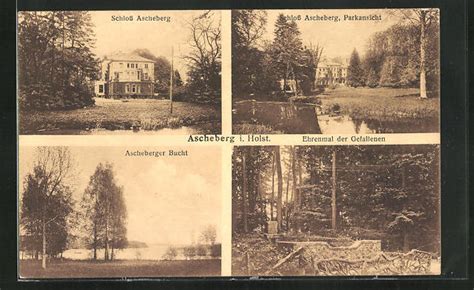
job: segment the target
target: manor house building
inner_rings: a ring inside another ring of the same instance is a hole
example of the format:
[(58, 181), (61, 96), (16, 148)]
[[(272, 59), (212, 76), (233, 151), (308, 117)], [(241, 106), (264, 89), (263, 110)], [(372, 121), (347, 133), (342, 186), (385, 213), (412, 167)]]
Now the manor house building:
[(347, 71), (348, 67), (347, 65), (333, 62), (320, 62), (316, 69), (316, 86), (326, 86), (339, 84), (340, 85), (345, 85), (347, 76)]
[(113, 55), (107, 56), (101, 61), (101, 79), (95, 82), (95, 94), (102, 97), (111, 98), (146, 97), (150, 97), (154, 95), (154, 61), (145, 58), (135, 54), (118, 53)]

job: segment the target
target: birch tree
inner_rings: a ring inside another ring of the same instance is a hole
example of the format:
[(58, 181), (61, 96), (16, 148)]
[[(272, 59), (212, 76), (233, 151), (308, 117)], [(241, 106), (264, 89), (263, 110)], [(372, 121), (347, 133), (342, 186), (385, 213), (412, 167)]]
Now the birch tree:
[(67, 241), (68, 231), (68, 217), (72, 210), (72, 204), (71, 191), (67, 182), (71, 172), (73, 164), (72, 158), (69, 150), (65, 147), (39, 147), (37, 149), (33, 172), (28, 174), (25, 179), (25, 186), (21, 202), (20, 224), (25, 231), (27, 236), (31, 237), (36, 245), (35, 249), (37, 252), (41, 251), (42, 263), (42, 268), (46, 269), (47, 255), (51, 256), (59, 253), (65, 250)]

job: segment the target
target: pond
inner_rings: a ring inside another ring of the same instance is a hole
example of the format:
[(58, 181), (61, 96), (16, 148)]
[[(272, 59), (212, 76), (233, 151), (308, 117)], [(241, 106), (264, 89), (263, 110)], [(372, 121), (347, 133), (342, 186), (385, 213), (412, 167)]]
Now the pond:
[[(234, 124), (242, 123), (261, 124), (270, 127), (275, 130), (281, 131), (288, 134), (363, 134), (386, 133), (428, 133), (439, 132), (439, 121), (435, 118), (401, 118), (397, 120), (385, 120), (364, 118), (358, 119), (354, 119), (347, 115), (338, 115), (318, 114), (318, 109), (316, 105), (284, 102), (260, 102), (253, 101), (242, 101), (234, 103), (233, 118)], [(254, 132), (244, 132), (250, 134)]]
[(125, 130), (121, 129), (115, 130), (109, 130), (101, 128), (97, 129), (86, 130), (78, 129), (65, 129), (49, 130), (39, 131), (34, 134), (41, 135), (185, 135), (202, 134), (202, 129), (197, 126), (183, 126), (176, 128), (166, 128), (155, 130)]
[[(252, 100), (248, 101), (242, 101), (234, 103), (233, 114), (234, 124), (236, 123), (243, 122), (261, 124), (268, 126), (275, 130), (290, 134), (321, 134), (321, 131), (317, 121), (315, 105), (284, 102), (259, 102)], [(247, 132), (250, 134), (254, 132)]]
[[(151, 244), (147, 247), (139, 248), (127, 248), (114, 251), (115, 259), (120, 260), (163, 260), (163, 257), (172, 245), (156, 244)], [(69, 249), (64, 251), (62, 257), (66, 259), (77, 260), (89, 260), (93, 258), (93, 251), (90, 249)], [(176, 246), (177, 251), (177, 255), (173, 260), (183, 260), (187, 259), (183, 253), (182, 246)], [(104, 249), (98, 249), (97, 254), (98, 259), (104, 259)], [(200, 259), (211, 258), (210, 256), (194, 256), (193, 259)]]

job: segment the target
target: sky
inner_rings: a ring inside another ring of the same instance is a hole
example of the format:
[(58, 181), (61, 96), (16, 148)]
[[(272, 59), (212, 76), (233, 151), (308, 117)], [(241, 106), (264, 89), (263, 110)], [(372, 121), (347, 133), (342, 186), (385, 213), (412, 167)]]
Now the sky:
[[(186, 63), (183, 58), (190, 50), (188, 43), (190, 37), (190, 33), (186, 23), (205, 12), (197, 10), (179, 11), (152, 10), (148, 11), (90, 11), (96, 39), (95, 47), (93, 50), (99, 58), (120, 51), (127, 53), (139, 48), (147, 49), (156, 56), (162, 56), (171, 59), (171, 47), (174, 46), (174, 66), (180, 73), (184, 80), (187, 70)], [(137, 21), (137, 16), (149, 16), (170, 17), (170, 21)], [(112, 16), (117, 17), (132, 16), (134, 21), (113, 21)], [(220, 17), (220, 12), (216, 11), (215, 16), (216, 18)]]
[[(124, 197), (128, 212), (127, 235), (129, 240), (140, 241), (150, 244), (188, 244), (198, 240), (201, 230), (208, 225), (216, 225), (217, 233), (217, 240), (220, 241), (221, 215), (221, 169), (220, 147), (211, 146), (181, 148), (177, 147), (155, 147), (151, 148), (141, 147), (69, 147), (74, 160), (75, 168), (69, 182), (74, 188), (73, 198), (79, 202), (90, 179), (100, 161), (113, 163), (117, 184), (124, 187)], [(19, 173), (20, 183), (20, 195), (22, 194), (24, 177), (32, 170), (35, 157), (35, 147), (20, 147)], [(153, 151), (188, 149), (188, 157), (125, 157), (126, 150), (145, 150)]]
[[(295, 20), (301, 33), (303, 44), (308, 46), (311, 42), (314, 45), (319, 44), (324, 46), (323, 57), (330, 59), (336, 57), (340, 57), (347, 60), (355, 47), (361, 56), (365, 53), (366, 43), (373, 33), (387, 29), (397, 21), (394, 17), (390, 17), (385, 9), (374, 9), (370, 10), (358, 9), (345, 10), (325, 9), (323, 10), (267, 10), (268, 20), (267, 18), (266, 32), (264, 36), (266, 40), (273, 41), (274, 25), (279, 14), (282, 13), (286, 16), (301, 16), (301, 20)], [(342, 21), (344, 15), (373, 15), (382, 15), (382, 21)], [(339, 16), (341, 21), (337, 22), (333, 21), (304, 21), (305, 15), (314, 16)]]

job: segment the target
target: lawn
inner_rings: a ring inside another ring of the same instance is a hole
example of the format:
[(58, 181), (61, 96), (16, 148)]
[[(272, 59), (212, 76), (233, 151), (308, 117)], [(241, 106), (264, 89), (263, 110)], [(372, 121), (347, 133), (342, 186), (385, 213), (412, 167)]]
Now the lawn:
[(41, 261), (29, 260), (20, 260), (20, 276), (23, 278), (112, 278), (135, 277), (151, 278), (152, 277), (183, 277), (220, 276), (221, 272), (221, 262), (218, 258), (213, 260), (187, 260), (165, 261), (137, 260), (123, 260), (110, 262), (76, 261), (69, 260), (63, 261), (52, 261), (45, 270), (41, 269)]
[(95, 98), (95, 106), (80, 109), (64, 111), (20, 112), (20, 134), (36, 134), (44, 131), (51, 132), (63, 130), (92, 130), (96, 129), (117, 130), (128, 130), (133, 128), (143, 130), (157, 130), (165, 128), (178, 128), (184, 126), (192, 126), (201, 127), (200, 133), (220, 133), (221, 115), (219, 106), (181, 102), (173, 102), (173, 114), (169, 114), (169, 101), (165, 100), (145, 99), (115, 100), (109, 99)]
[(362, 88), (340, 87), (333, 90), (329, 89), (319, 96), (321, 101), (322, 111), (326, 113), (331, 112), (336, 104), (340, 107), (340, 113), (351, 117), (355, 119), (373, 119), (381, 121), (395, 121), (405, 119), (416, 119), (439, 120), (440, 105), (439, 98), (419, 99), (419, 90), (415, 88)]

